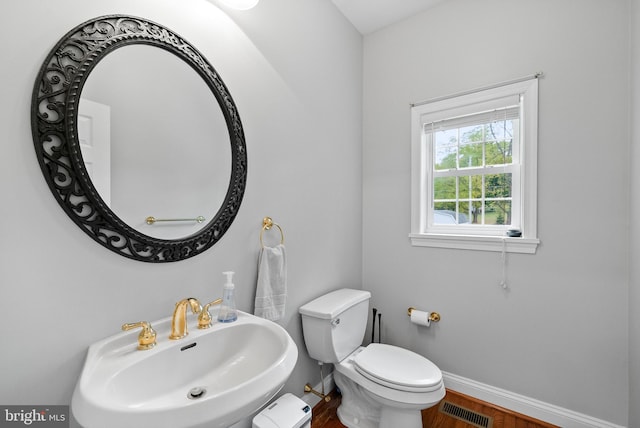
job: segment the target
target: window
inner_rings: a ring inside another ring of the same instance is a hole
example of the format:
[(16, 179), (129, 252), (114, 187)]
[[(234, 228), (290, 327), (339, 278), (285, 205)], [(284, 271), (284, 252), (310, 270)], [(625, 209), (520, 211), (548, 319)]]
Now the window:
[[(538, 243), (536, 227), (537, 123), (537, 82), (535, 78), (420, 104), (412, 107), (412, 228), (410, 236), (413, 245), (439, 247), (534, 253)], [(518, 237), (506, 236), (508, 230), (517, 230), (522, 234)]]

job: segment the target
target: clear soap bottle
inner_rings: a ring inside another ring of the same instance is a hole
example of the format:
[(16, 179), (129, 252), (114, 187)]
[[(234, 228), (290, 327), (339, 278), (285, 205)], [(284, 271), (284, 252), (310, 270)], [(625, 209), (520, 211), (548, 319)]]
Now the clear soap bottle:
[(235, 297), (233, 279), (234, 271), (223, 272), (223, 274), (227, 276), (226, 284), (224, 284), (223, 291), (222, 303), (218, 315), (218, 322), (232, 322), (237, 320), (237, 311), (235, 301)]

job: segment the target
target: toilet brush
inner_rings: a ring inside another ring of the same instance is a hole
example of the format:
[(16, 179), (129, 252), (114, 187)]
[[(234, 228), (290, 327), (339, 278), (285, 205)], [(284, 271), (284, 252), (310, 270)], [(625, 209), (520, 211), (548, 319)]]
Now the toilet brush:
[(381, 343), (381, 313), (378, 313), (378, 343)]
[(372, 323), (372, 334), (371, 343), (374, 343), (375, 336), (376, 318), (377, 309), (375, 308), (372, 309), (373, 314)]

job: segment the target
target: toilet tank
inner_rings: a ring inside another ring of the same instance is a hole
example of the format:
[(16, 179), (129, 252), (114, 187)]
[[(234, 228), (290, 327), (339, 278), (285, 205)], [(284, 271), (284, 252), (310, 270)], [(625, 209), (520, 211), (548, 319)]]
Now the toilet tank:
[(309, 354), (312, 358), (324, 363), (336, 363), (341, 361), (362, 344), (367, 324), (369, 303), (371, 295), (368, 291), (349, 289), (340, 289), (319, 297), (300, 307), (299, 312), (302, 317), (303, 333), (306, 346)]

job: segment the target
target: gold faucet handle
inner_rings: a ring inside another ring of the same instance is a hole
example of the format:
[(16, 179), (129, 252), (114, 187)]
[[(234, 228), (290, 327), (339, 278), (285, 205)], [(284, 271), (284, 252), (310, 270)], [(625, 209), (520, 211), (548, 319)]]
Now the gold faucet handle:
[(156, 344), (156, 331), (152, 327), (150, 323), (146, 321), (143, 321), (135, 323), (126, 323), (122, 325), (122, 330), (127, 331), (136, 328), (143, 328), (138, 336), (138, 350), (147, 350), (153, 348)]
[(210, 327), (212, 321), (211, 316), (209, 312), (209, 308), (222, 303), (222, 299), (219, 298), (205, 305), (200, 313), (198, 317), (198, 329), (206, 329)]

